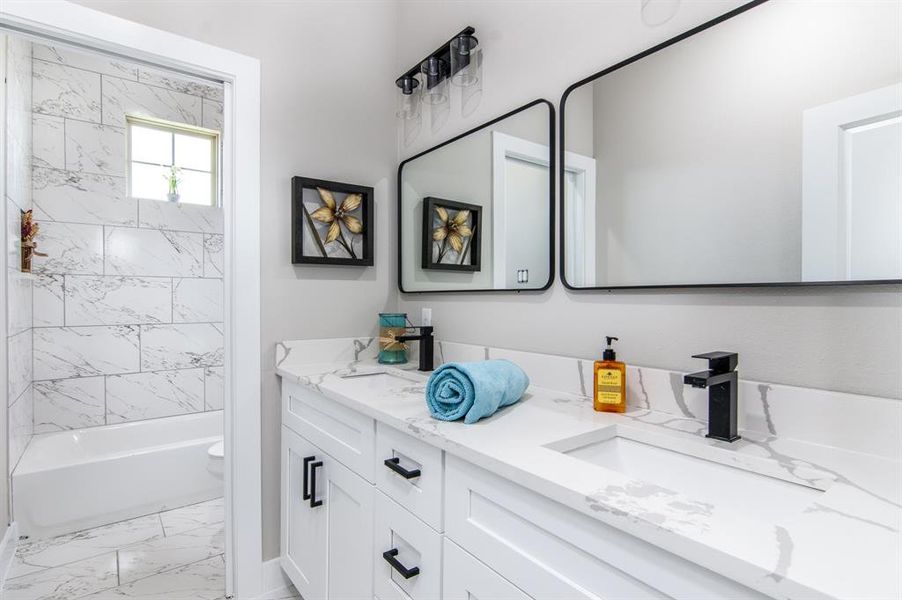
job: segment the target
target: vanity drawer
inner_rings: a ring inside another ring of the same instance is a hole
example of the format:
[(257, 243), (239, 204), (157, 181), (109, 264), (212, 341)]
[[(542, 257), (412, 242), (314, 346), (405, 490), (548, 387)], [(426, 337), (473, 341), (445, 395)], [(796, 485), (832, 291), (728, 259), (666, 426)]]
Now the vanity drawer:
[(382, 423), (377, 423), (376, 427), (375, 480), (377, 487), (402, 506), (438, 531), (442, 531), (443, 477), (442, 451), (437, 448)]
[(348, 408), (310, 388), (282, 380), (282, 423), (304, 437), (369, 482), (374, 482), (374, 467), (372, 458), (375, 447), (375, 423), (373, 419)]
[(443, 550), (443, 600), (470, 600), (474, 598), (481, 600), (532, 600), (530, 597), (507, 580), (448, 539), (444, 537)]
[(377, 490), (375, 505), (375, 528), (374, 558), (376, 562), (374, 587), (376, 596), (381, 600), (434, 600), (441, 597), (442, 565), (442, 536), (386, 495)]
[(742, 598), (746, 600), (763, 600), (765, 596), (664, 550), (452, 456), (446, 456), (445, 535), (530, 596), (537, 598), (590, 598), (638, 600), (672, 598), (691, 600), (720, 600), (724, 598)]

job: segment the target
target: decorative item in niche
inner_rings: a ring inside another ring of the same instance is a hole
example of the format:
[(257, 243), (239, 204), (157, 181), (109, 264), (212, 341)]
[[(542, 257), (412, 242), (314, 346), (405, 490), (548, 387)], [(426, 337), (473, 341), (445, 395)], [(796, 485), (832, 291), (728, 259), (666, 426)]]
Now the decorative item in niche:
[(32, 209), (27, 211), (21, 211), (21, 272), (30, 273), (32, 269), (32, 260), (33, 256), (47, 257), (47, 254), (36, 251), (37, 245), (35, 239), (40, 229), (39, 224), (34, 222)]
[(169, 202), (179, 202), (180, 196), (178, 189), (178, 185), (181, 181), (180, 175), (181, 169), (174, 165), (169, 168), (169, 173), (165, 174), (164, 177), (167, 181), (168, 189), (167, 198)]
[(300, 177), (292, 177), (292, 263), (297, 264), (311, 264), (369, 266), (374, 265), (372, 224), (373, 202), (373, 188), (351, 184)]
[(432, 197), (425, 197), (423, 208), (422, 269), (465, 271), (481, 271), (481, 206)]

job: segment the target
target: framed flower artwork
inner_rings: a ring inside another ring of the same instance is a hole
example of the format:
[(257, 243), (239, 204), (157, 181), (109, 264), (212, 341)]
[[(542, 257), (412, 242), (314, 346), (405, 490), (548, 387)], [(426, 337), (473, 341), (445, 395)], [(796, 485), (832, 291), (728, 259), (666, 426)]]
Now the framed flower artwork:
[(423, 203), (422, 269), (476, 272), (481, 270), (481, 226), (482, 206), (431, 197), (425, 197)]
[(373, 188), (369, 187), (296, 176), (292, 178), (292, 263), (299, 264), (370, 266), (374, 265), (373, 250)]

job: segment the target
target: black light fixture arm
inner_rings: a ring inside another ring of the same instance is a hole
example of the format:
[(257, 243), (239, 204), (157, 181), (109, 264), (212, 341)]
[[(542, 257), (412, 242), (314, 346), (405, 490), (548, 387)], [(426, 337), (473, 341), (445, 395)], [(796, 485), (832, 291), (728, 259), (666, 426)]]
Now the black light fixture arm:
[(431, 68), (433, 72), (428, 75), (426, 83), (426, 88), (432, 88), (446, 78), (455, 75), (450, 72), (451, 59), (451, 42), (459, 37), (464, 36), (472, 39), (471, 49), (475, 47), (478, 41), (474, 36), (475, 28), (471, 26), (467, 26), (436, 50), (422, 59), (414, 66), (397, 78), (396, 83), (403, 93), (410, 94), (418, 84), (412, 82), (416, 81), (415, 76), (421, 72), (421, 66), (428, 61), (431, 61)]

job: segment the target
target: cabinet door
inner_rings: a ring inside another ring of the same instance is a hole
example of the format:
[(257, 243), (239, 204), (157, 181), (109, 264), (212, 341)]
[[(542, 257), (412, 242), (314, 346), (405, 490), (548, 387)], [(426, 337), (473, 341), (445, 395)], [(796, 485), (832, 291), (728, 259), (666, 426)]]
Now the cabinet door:
[(375, 572), (375, 593), (380, 600), (435, 600), (441, 597), (442, 565), (442, 536), (422, 521), (380, 491), (376, 491), (375, 508), (375, 542), (374, 555), (377, 561)]
[(443, 600), (471, 600), (475, 598), (482, 600), (532, 600), (529, 596), (500, 575), (445, 537), (443, 547)]
[(327, 534), (326, 521), (322, 516), (322, 507), (311, 508), (308, 496), (310, 466), (314, 461), (323, 460), (323, 456), (318, 448), (286, 427), (282, 427), (281, 463), (281, 566), (304, 599), (314, 600), (326, 597)]

